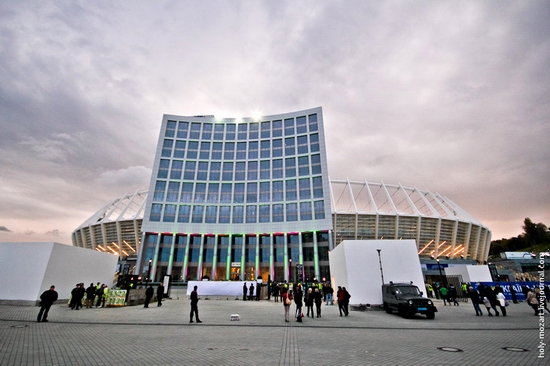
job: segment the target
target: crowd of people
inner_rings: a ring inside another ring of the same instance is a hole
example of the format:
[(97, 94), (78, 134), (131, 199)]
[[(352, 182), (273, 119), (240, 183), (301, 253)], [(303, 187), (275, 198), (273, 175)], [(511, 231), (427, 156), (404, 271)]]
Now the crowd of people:
[[(488, 316), (507, 316), (506, 306), (510, 305), (504, 294), (504, 290), (498, 283), (493, 287), (481, 284), (477, 285), (477, 288), (464, 282), (461, 286), (463, 298), (471, 301), (477, 316), (483, 316), (482, 308), (484, 307)], [(550, 299), (550, 289), (547, 284), (543, 286), (542, 291), (538, 286), (531, 288), (526, 285), (522, 285), (522, 292), (525, 297), (527, 305), (533, 308), (535, 316), (539, 316), (545, 310), (549, 312), (546, 299)], [(426, 287), (429, 297), (434, 297), (443, 301), (444, 306), (452, 304), (459, 307), (458, 297), (458, 293), (454, 285), (446, 286), (438, 284), (431, 284), (427, 283)], [(510, 286), (510, 295), (513, 303), (519, 303), (517, 297), (517, 293), (513, 286)]]

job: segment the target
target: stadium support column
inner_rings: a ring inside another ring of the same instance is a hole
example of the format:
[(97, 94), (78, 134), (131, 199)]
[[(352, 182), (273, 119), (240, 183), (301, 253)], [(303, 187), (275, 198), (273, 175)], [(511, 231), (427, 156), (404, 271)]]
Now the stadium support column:
[(288, 234), (284, 232), (284, 279), (288, 284), (290, 281), (290, 276), (289, 263), (290, 265), (289, 259), (289, 255), (288, 250), (289, 252), (288, 241)]
[[(175, 248), (177, 239), (177, 233), (173, 232), (175, 233), (172, 233), (172, 241), (170, 250), (168, 263), (167, 270), (166, 274), (171, 276), (173, 267), (174, 255)], [(159, 281), (163, 281), (162, 277)]]
[(260, 274), (260, 242), (261, 236), (260, 236), (257, 234), (255, 234), (255, 239), (256, 237), (255, 243), (256, 241), (255, 254), (255, 271), (254, 280), (256, 280)]
[(150, 271), (149, 269), (150, 277), (150, 281), (153, 282), (156, 277), (156, 270), (158, 261), (158, 257), (160, 249), (160, 244), (163, 234), (159, 233), (159, 235), (157, 235), (157, 238), (155, 250), (153, 258), (149, 258), (145, 258), (146, 262), (152, 259), (151, 266)]
[[(318, 244), (318, 240), (317, 236), (318, 232), (314, 230), (313, 235), (313, 248), (314, 254), (313, 252), (314, 264), (314, 272), (315, 278), (321, 279), (320, 278), (320, 272), (319, 257)], [(328, 240), (331, 240), (331, 236), (329, 233), (328, 238)]]
[(204, 257), (203, 259), (204, 246), (205, 238), (204, 234), (200, 234), (200, 245), (198, 263), (196, 277), (199, 281), (202, 280), (202, 271), (203, 263)]
[(216, 265), (218, 261), (218, 257), (217, 252), (218, 246), (219, 234), (215, 234), (214, 237), (214, 246), (212, 267), (211, 274), (211, 280), (217, 280), (217, 267)]
[(191, 236), (187, 235), (186, 237), (183, 261), (182, 272), (182, 280), (185, 282), (189, 281), (188, 280), (189, 275), (188, 271), (189, 257), (189, 252), (191, 241)]
[[(272, 232), (270, 235), (270, 244), (269, 251), (270, 249), (269, 260), (269, 272), (271, 280), (274, 281), (275, 277), (274, 257), (274, 236)], [(270, 289), (267, 290), (270, 291)]]
[(231, 280), (231, 268), (232, 270), (231, 263), (232, 259), (231, 256), (232, 240), (233, 234), (229, 234), (228, 237), (227, 253), (226, 262), (226, 279), (227, 281)]

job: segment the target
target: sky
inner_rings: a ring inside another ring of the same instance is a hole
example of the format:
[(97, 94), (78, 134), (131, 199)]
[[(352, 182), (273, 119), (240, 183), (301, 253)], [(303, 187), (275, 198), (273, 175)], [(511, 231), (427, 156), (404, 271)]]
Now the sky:
[(491, 229), (493, 240), (520, 235), (525, 217), (550, 226), (550, 1), (235, 1), (1, 1), (0, 7), (0, 241), (52, 241), (71, 244), (71, 232), (108, 202), (139, 189), (147, 189), (163, 114), (238, 117), (279, 114), (321, 106), (323, 111), (330, 178), (400, 184), (444, 195)]

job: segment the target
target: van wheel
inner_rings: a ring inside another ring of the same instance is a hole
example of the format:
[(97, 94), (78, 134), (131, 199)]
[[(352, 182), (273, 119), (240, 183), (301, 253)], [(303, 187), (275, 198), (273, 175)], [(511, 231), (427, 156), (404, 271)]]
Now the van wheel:
[(427, 319), (434, 319), (435, 317), (435, 312), (433, 311), (428, 311), (426, 314)]
[(383, 305), (383, 307), (386, 312), (386, 313), (391, 314), (392, 314), (392, 309), (387, 305), (388, 304), (384, 302)]

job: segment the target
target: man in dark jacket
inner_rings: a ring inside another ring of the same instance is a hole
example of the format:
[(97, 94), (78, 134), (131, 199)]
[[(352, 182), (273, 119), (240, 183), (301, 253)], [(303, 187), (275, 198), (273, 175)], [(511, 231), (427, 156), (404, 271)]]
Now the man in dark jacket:
[(160, 283), (157, 289), (157, 305), (158, 307), (162, 306), (162, 300), (164, 296), (164, 287), (162, 283)]
[(43, 292), (39, 299), (41, 299), (40, 306), (41, 307), (37, 318), (37, 322), (48, 322), (47, 318), (49, 310), (52, 305), (58, 298), (58, 294), (55, 290), (55, 286), (53, 284), (48, 291)]
[(91, 283), (89, 287), (86, 290), (86, 297), (87, 295), (86, 304), (86, 308), (91, 308), (93, 307), (94, 301), (96, 294), (96, 289), (93, 283)]
[(191, 323), (193, 323), (193, 317), (195, 314), (196, 322), (198, 323), (202, 323), (199, 318), (198, 311), (198, 302), (199, 300), (197, 291), (198, 287), (198, 286), (195, 285), (190, 297), (191, 301), (190, 324)]
[(148, 306), (151, 300), (154, 295), (154, 290), (151, 284), (146, 290), (145, 295), (146, 295), (145, 299), (144, 308), (148, 308)]

